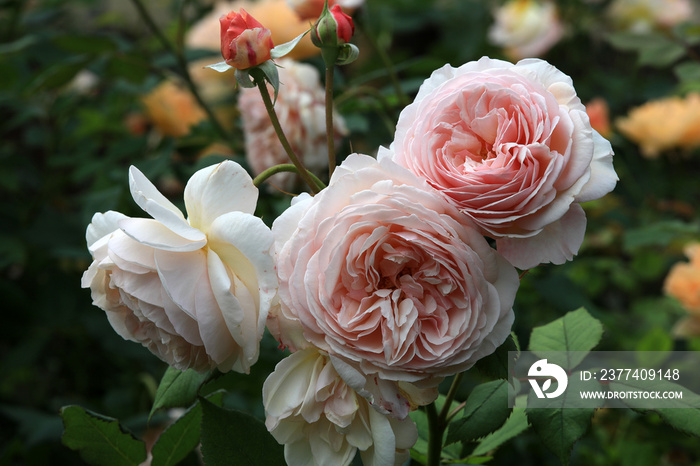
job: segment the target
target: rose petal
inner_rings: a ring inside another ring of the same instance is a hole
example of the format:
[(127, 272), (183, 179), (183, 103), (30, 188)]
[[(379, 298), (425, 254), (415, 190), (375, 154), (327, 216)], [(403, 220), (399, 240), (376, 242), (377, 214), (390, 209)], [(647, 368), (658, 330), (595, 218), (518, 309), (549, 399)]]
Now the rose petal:
[(184, 199), (190, 225), (203, 231), (207, 231), (212, 222), (218, 217), (229, 212), (238, 211), (252, 214), (256, 207), (258, 192), (247, 172), (237, 163), (230, 161), (223, 162), (197, 171), (188, 181), (184, 193)]
[(129, 172), (129, 179), (130, 187), (133, 199), (142, 209), (177, 235), (187, 240), (194, 242), (206, 241), (206, 236), (200, 231), (190, 226), (185, 219), (181, 211), (158, 191), (154, 185), (136, 167), (131, 166)]

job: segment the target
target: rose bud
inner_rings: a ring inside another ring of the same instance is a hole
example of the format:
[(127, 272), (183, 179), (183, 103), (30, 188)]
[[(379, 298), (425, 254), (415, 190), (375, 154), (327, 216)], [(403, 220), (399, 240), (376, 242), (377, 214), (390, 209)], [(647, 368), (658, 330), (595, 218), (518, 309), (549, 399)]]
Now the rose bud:
[(344, 13), (339, 5), (335, 5), (329, 10), (325, 9), (321, 16), (314, 26), (312, 33), (312, 40), (317, 47), (339, 46), (348, 43), (354, 34), (354, 24), (352, 18), (348, 15)]
[(271, 59), (271, 51), (274, 46), (271, 36), (271, 31), (265, 27), (251, 16), (242, 8), (239, 13), (231, 12), (227, 15), (220, 17), (221, 31), (221, 49), (223, 57), (228, 65), (241, 70), (250, 68)]

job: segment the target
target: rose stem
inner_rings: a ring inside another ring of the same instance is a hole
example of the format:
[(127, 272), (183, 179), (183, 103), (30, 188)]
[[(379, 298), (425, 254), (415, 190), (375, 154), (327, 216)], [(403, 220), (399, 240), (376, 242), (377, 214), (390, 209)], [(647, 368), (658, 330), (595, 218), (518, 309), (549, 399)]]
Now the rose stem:
[[(266, 169), (253, 179), (253, 183), (257, 188), (269, 178), (274, 175), (278, 173), (285, 172), (291, 172), (299, 174), (298, 169), (292, 164), (279, 164)], [(319, 190), (325, 188), (325, 184), (317, 177), (314, 174), (309, 172), (312, 178), (316, 184)]]
[(439, 466), (441, 457), (442, 450), (443, 436), (448, 424), (447, 419), (453, 399), (462, 380), (464, 373), (460, 373), (455, 376), (448, 392), (445, 398), (444, 404), (439, 414), (438, 413), (434, 402), (427, 406), (426, 409), (429, 425), (428, 452), (428, 461), (427, 466)]
[(251, 68), (250, 74), (258, 88), (262, 97), (266, 109), (276, 133), (284, 149), (291, 161), (297, 169), (300, 175), (309, 187), (313, 194), (317, 194), (320, 190), (311, 177), (309, 172), (304, 166), (301, 161), (296, 155), (290, 145), (282, 129), (272, 103), (265, 81), (264, 72), (257, 68)]

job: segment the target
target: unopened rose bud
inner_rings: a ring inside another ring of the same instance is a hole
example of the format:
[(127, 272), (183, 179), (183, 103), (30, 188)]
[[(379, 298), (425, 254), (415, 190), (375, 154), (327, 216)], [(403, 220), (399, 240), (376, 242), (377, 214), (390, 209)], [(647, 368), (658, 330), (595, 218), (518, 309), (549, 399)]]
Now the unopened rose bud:
[(349, 42), (354, 34), (354, 24), (352, 18), (348, 15), (344, 13), (339, 5), (334, 5), (332, 9), (324, 11), (314, 27), (312, 33), (312, 40), (317, 47), (336, 47)]
[(226, 63), (231, 66), (240, 70), (246, 69), (260, 64), (271, 59), (271, 51), (274, 46), (271, 36), (271, 31), (265, 27), (251, 16), (242, 8), (239, 13), (232, 12), (220, 18), (221, 30), (221, 51)]

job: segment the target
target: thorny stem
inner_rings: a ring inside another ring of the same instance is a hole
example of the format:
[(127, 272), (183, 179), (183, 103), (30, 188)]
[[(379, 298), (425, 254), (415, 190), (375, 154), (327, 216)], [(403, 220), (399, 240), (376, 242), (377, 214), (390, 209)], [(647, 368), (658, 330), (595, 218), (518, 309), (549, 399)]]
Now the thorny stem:
[(326, 64), (325, 83), (325, 103), (326, 121), (327, 145), (329, 169), (329, 177), (332, 175), (336, 164), (334, 138), (333, 113), (333, 92), (334, 66), (331, 64)]
[(180, 20), (177, 41), (177, 49), (173, 46), (157, 25), (144, 5), (141, 0), (131, 0), (148, 27), (161, 43), (164, 48), (176, 58), (180, 74), (192, 95), (200, 106), (203, 109), (214, 128), (223, 140), (229, 140), (229, 135), (217, 119), (210, 106), (204, 101), (191, 77), (184, 54), (184, 8), (188, 0), (183, 0), (180, 12)]
[[(292, 164), (280, 164), (271, 167), (265, 170), (255, 177), (253, 181), (254, 186), (258, 187), (268, 179), (274, 175), (278, 173), (285, 172), (290, 172), (299, 174), (298, 169)], [(320, 190), (325, 188), (325, 184), (317, 177), (313, 173), (309, 173), (319, 189)]]
[(308, 186), (313, 194), (317, 194), (320, 190), (312, 178), (310, 172), (306, 169), (301, 161), (296, 155), (293, 150), (282, 129), (269, 94), (265, 81), (265, 77), (263, 71), (256, 68), (250, 69), (250, 75), (260, 91), (264, 104), (274, 129), (282, 145), (290, 160), (294, 165), (302, 178)]

